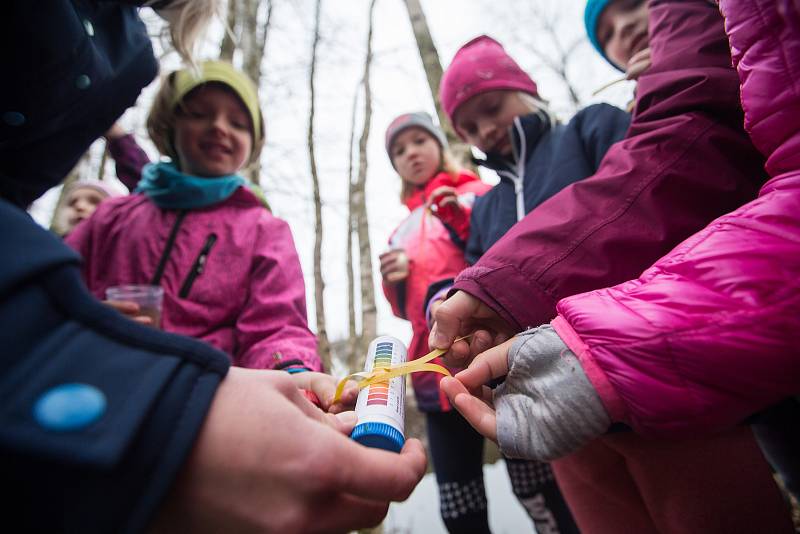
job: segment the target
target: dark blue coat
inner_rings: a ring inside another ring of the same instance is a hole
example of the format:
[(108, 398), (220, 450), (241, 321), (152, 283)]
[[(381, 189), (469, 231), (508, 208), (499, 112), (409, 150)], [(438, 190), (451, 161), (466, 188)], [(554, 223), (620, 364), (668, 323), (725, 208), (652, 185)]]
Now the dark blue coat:
[[(512, 128), (514, 162), (489, 154), (486, 160), (478, 160), (479, 164), (496, 171), (500, 177), (500, 183), (475, 201), (471, 216), (470, 236), (466, 245), (465, 257), (472, 265), (520, 219), (540, 204), (568, 185), (594, 174), (605, 154), (611, 145), (624, 138), (630, 122), (630, 115), (621, 109), (605, 104), (595, 104), (582, 109), (566, 124), (551, 125), (543, 116), (536, 113), (516, 119)], [(520, 188), (519, 199), (516, 187)]]
[[(156, 64), (144, 28), (134, 8), (107, 2), (73, 4), (60, 0), (14, 0), (3, 5), (3, 37), (11, 39), (2, 47), (2, 131), (0, 141), (0, 211), (0, 394), (0, 464), (3, 475), (5, 521), (17, 524), (17, 530), (43, 532), (136, 532), (144, 529), (163, 499), (196, 438), (216, 390), (229, 365), (227, 356), (200, 342), (167, 334), (132, 322), (91, 297), (81, 281), (78, 256), (54, 236), (36, 224), (21, 207), (61, 180), (92, 140), (105, 131), (156, 73)], [(74, 81), (84, 74), (90, 79), (88, 84)]]

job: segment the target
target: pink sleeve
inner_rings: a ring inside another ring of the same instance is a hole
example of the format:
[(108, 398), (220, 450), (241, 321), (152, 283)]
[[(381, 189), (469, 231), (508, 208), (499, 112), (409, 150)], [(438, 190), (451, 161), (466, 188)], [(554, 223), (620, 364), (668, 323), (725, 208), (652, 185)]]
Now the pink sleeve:
[(273, 217), (265, 211), (255, 244), (250, 277), (250, 293), (236, 324), (237, 351), (235, 357), (236, 365), (251, 368), (273, 369), (291, 366), (293, 360), (312, 371), (320, 371), (322, 366), (317, 350), (316, 336), (309, 330), (307, 319), (304, 278), (289, 227), (284, 221)]

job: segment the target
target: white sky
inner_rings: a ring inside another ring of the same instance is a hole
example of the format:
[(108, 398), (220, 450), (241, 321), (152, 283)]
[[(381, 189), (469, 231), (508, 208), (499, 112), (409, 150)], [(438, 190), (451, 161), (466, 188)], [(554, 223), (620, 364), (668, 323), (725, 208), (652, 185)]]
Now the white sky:
[[(310, 324), (314, 329), (313, 271), (312, 256), (314, 240), (311, 182), (306, 141), (308, 114), (308, 76), (314, 9), (314, 0), (274, 0), (273, 24), (268, 39), (261, 84), (261, 99), (267, 122), (267, 144), (262, 157), (263, 167), (261, 181), (275, 215), (289, 221), (305, 273)], [(323, 202), (325, 302), (330, 340), (347, 337), (346, 222), (348, 147), (354, 92), (363, 72), (369, 0), (324, 0), (316, 84), (316, 150)], [(403, 0), (377, 0), (373, 36), (374, 63), (372, 68), (373, 114), (368, 153), (367, 199), (374, 267), (377, 273), (377, 257), (384, 249), (390, 232), (407, 214), (398, 199), (400, 184), (383, 148), (384, 129), (397, 114), (421, 109), (434, 114), (433, 104)], [(584, 36), (582, 13), (584, 0), (534, 0), (501, 2), (486, 0), (421, 0), (443, 65), (447, 65), (459, 46), (483, 32), (496, 38), (538, 84), (539, 91), (563, 120), (573, 113), (563, 85), (535, 56), (532, 45), (546, 54), (552, 53), (552, 38), (543, 32), (534, 15), (534, 10), (560, 14), (556, 30), (563, 47)], [(620, 75), (602, 60), (584, 38), (567, 72), (585, 104), (604, 100), (623, 107), (632, 94), (630, 85), (623, 82), (593, 98), (592, 91)], [(137, 139), (154, 160), (157, 155), (142, 126), (156, 82), (143, 92), (136, 107), (127, 112), (120, 123), (137, 134)], [(379, 333), (391, 334), (408, 343), (411, 329), (405, 321), (394, 318), (381, 292), (377, 274), (375, 280)], [(31, 212), (39, 222), (47, 226), (57, 193), (53, 191), (37, 202)], [(222, 30), (218, 26), (205, 47), (205, 56), (216, 56)], [(179, 66), (173, 53), (164, 58), (161, 69), (165, 72)], [(155, 31), (161, 21), (145, 9), (142, 16)], [(483, 177), (493, 184), (497, 178), (490, 173)], [(102, 148), (99, 143), (94, 148), (95, 158)], [(359, 106), (359, 118), (363, 113), (363, 98)]]

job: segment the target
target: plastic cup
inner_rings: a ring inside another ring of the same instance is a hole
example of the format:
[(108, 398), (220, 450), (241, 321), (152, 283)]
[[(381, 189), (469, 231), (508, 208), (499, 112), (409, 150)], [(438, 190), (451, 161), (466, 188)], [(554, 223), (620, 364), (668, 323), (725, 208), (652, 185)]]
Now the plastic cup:
[(147, 285), (123, 285), (110, 287), (106, 289), (106, 300), (133, 302), (139, 305), (140, 310), (139, 314), (150, 317), (152, 321), (152, 327), (161, 328), (161, 318), (163, 299), (163, 288), (159, 286)]

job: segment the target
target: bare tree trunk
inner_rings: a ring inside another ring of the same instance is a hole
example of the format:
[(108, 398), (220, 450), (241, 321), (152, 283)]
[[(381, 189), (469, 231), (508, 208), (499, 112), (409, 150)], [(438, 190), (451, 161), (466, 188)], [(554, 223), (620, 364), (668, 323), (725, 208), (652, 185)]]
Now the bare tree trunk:
[(372, 59), (372, 48), (373, 16), (375, 0), (371, 0), (369, 11), (369, 22), (367, 42), (367, 49), (364, 67), (363, 81), (365, 106), (363, 127), (359, 143), (359, 166), (358, 179), (355, 185), (353, 197), (353, 202), (356, 208), (356, 227), (359, 244), (361, 305), (362, 328), (357, 351), (359, 355), (365, 354), (369, 344), (376, 335), (376, 309), (371, 250), (365, 193), (366, 178), (368, 169), (367, 146), (370, 131), (372, 112), (372, 99), (370, 83), (370, 71)]
[(424, 12), (418, 0), (405, 0), (405, 2), (420, 55), (426, 75), (440, 125), (445, 133), (451, 150), (454, 155), (463, 166), (474, 169), (470, 147), (461, 141), (455, 133), (439, 101), (439, 88), (443, 70), (439, 56), (431, 35)]
[[(267, 37), (272, 19), (273, 5), (271, 0), (266, 1), (266, 11), (263, 24), (259, 25), (259, 12), (263, 4), (262, 0), (239, 0), (244, 2), (241, 43), (243, 55), (243, 69), (259, 88), (262, 72), (261, 67), (265, 51)], [(260, 162), (254, 162), (246, 172), (251, 182), (259, 184)]]
[(105, 178), (105, 168), (109, 153), (108, 142), (109, 141), (105, 140), (98, 171), (98, 175), (97, 179), (101, 181)]
[(355, 278), (353, 258), (353, 235), (355, 231), (355, 216), (353, 170), (354, 165), (353, 148), (356, 124), (356, 114), (360, 83), (354, 95), (351, 117), (351, 129), (348, 147), (348, 157), (349, 161), (348, 174), (347, 243), (347, 270), (348, 314), (348, 335), (345, 363), (349, 371), (353, 371), (357, 363), (355, 356), (358, 343), (355, 316), (355, 304), (356, 300), (355, 287)]
[(309, 79), (310, 105), (307, 140), (312, 181), (315, 221), (315, 241), (313, 257), (314, 265), (316, 318), (319, 354), (322, 360), (324, 368), (330, 370), (331, 366), (330, 348), (326, 328), (324, 302), (324, 283), (321, 265), (322, 260), (321, 255), (323, 237), (322, 214), (322, 205), (319, 180), (314, 150), (315, 85), (314, 80), (316, 68), (317, 50), (320, 38), (320, 26), (321, 0), (317, 0), (316, 4), (314, 29)]
[(226, 27), (224, 30), (224, 36), (221, 45), (219, 59), (225, 61), (232, 62), (234, 52), (237, 47), (238, 35), (239, 31), (238, 24), (238, 13), (240, 0), (228, 0), (226, 23)]

